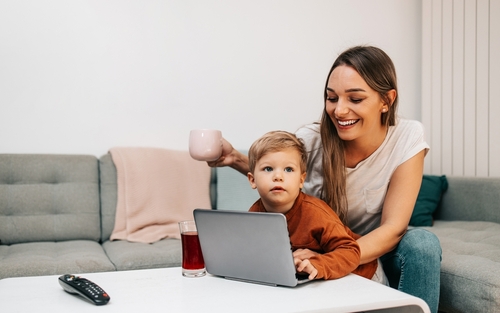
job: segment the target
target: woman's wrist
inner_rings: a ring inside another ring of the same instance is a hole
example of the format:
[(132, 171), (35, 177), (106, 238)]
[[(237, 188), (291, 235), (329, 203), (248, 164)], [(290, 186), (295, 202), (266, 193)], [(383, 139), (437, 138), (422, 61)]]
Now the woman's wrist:
[(245, 175), (249, 172), (249, 163), (248, 156), (240, 152), (235, 149), (233, 149), (231, 158), (234, 161), (229, 166), (236, 170)]

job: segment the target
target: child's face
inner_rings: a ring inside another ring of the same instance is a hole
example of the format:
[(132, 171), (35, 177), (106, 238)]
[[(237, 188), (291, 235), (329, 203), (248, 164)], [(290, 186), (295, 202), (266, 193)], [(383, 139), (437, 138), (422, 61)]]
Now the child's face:
[(262, 200), (265, 208), (269, 212), (285, 213), (291, 209), (303, 185), (307, 173), (302, 173), (300, 167), (301, 157), (298, 151), (294, 149), (287, 149), (277, 152), (272, 152), (265, 155), (257, 161), (254, 172), (247, 175), (252, 188), (257, 189)]

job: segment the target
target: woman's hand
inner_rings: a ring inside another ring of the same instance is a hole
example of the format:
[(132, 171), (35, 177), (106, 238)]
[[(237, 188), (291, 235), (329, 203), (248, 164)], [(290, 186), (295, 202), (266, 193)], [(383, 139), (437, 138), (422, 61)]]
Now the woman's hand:
[(208, 166), (213, 167), (220, 167), (229, 166), (236, 170), (245, 175), (249, 172), (248, 157), (237, 150), (226, 140), (222, 137), (222, 153), (220, 157), (216, 160), (207, 162)]
[(232, 160), (232, 154), (235, 150), (231, 144), (226, 140), (222, 137), (222, 151), (221, 155), (217, 160), (213, 161), (208, 161), (207, 164), (211, 167), (216, 167), (231, 166), (234, 161), (234, 155)]

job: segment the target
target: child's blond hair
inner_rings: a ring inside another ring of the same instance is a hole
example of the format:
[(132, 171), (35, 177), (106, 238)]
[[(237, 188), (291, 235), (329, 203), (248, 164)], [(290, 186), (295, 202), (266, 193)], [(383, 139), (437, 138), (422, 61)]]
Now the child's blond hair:
[(251, 173), (254, 173), (256, 163), (265, 155), (271, 152), (278, 152), (287, 149), (294, 149), (300, 154), (301, 158), (300, 169), (302, 173), (306, 172), (307, 164), (307, 154), (305, 146), (301, 139), (297, 138), (295, 134), (285, 131), (272, 131), (265, 134), (254, 142), (250, 148), (248, 155), (249, 159), (249, 168)]

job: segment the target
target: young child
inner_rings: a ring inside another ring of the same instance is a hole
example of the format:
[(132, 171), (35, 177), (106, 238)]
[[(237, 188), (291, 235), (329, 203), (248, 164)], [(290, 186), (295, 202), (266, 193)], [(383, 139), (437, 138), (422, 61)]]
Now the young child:
[(339, 218), (325, 202), (317, 198), (305, 194), (301, 191), (306, 175), (307, 154), (303, 143), (294, 134), (283, 131), (273, 131), (266, 134), (253, 143), (249, 151), (249, 165), (250, 171), (247, 175), (252, 188), (257, 189), (261, 198), (252, 205), (249, 211), (256, 212), (272, 212), (281, 213), (286, 216), (295, 264), (298, 272), (309, 273), (309, 279), (334, 279), (342, 277), (352, 272), (361, 276), (386, 284), (386, 279), (381, 266), (378, 266), (377, 260), (360, 265), (360, 248), (356, 241), (360, 236), (355, 234), (341, 222)]

